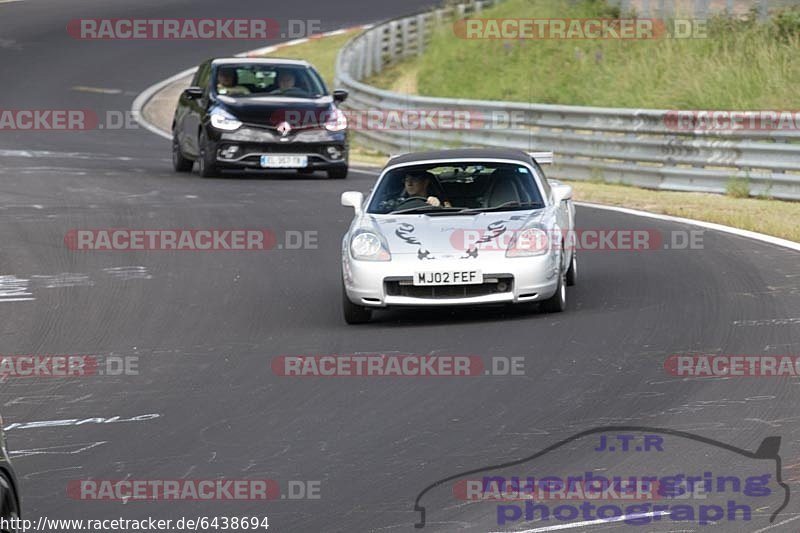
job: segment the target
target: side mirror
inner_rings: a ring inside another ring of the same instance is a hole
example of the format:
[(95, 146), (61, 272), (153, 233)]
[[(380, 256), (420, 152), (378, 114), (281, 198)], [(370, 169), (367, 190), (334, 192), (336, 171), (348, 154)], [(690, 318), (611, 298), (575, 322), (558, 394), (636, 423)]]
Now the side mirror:
[(550, 180), (551, 185), (553, 193), (554, 203), (559, 204), (563, 201), (572, 199), (572, 187), (563, 183), (559, 181), (554, 180)]
[(344, 102), (347, 98), (349, 94), (348, 91), (344, 90), (334, 90), (333, 93), (333, 99), (335, 103), (340, 103)]
[(197, 99), (203, 96), (204, 90), (200, 87), (193, 86), (188, 88), (183, 91), (183, 96), (191, 100)]
[(364, 198), (362, 193), (357, 191), (348, 191), (341, 194), (341, 205), (348, 207), (352, 207), (354, 210), (356, 215), (360, 215), (362, 212), (362, 206)]

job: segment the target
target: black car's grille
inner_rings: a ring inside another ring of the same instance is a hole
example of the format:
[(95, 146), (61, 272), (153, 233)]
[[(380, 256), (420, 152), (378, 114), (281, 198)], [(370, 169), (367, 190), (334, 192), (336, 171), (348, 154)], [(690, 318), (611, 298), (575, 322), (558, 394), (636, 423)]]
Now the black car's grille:
[(497, 294), (507, 293), (513, 291), (513, 275), (485, 275), (483, 284), (459, 285), (427, 286), (413, 286), (411, 277), (405, 278), (384, 279), (385, 291), (387, 296), (397, 296), (428, 299), (469, 298)]
[(297, 153), (299, 154), (316, 153), (323, 154), (326, 146), (309, 143), (297, 143), (288, 142), (280, 144), (267, 144), (269, 143), (250, 145), (237, 144), (242, 148), (242, 155), (268, 153), (291, 154)]
[[(277, 124), (273, 124), (252, 122), (245, 122), (242, 124), (246, 127), (263, 130), (267, 130), (277, 135), (280, 135), (277, 130)], [(294, 135), (300, 132), (317, 129), (321, 129), (323, 125), (317, 124), (308, 124), (308, 123), (300, 127), (293, 127), (290, 131), (290, 135)]]

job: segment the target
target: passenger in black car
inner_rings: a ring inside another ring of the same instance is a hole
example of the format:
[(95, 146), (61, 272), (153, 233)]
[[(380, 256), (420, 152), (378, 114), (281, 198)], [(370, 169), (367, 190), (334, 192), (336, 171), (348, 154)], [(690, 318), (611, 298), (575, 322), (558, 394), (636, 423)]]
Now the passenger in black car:
[(250, 90), (246, 87), (238, 85), (238, 77), (235, 68), (221, 68), (218, 73), (217, 78), (217, 92), (222, 95), (226, 95), (230, 96), (237, 95), (245, 95), (250, 94)]

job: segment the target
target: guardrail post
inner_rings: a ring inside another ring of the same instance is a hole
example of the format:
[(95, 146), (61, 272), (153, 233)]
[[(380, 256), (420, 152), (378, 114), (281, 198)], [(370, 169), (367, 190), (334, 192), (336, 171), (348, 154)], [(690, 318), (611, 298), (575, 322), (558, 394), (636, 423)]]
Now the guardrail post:
[(357, 51), (356, 64), (357, 66), (356, 75), (359, 79), (363, 79), (370, 74), (365, 73), (366, 68), (367, 58), (366, 41), (362, 40), (359, 44)]
[(434, 23), (437, 27), (442, 25), (443, 21), (443, 9), (436, 9), (434, 12)]
[(399, 55), (404, 58), (410, 55), (410, 19), (406, 18), (402, 20), (402, 28), (401, 45), (402, 49)]
[(391, 21), (389, 24), (389, 32), (387, 44), (387, 57), (390, 63), (392, 61), (396, 58), (396, 47), (397, 45), (396, 40), (397, 28), (398, 24), (397, 21)]
[(758, 8), (759, 18), (762, 22), (769, 20), (768, 9), (768, 0), (759, 0), (758, 4)]
[(422, 55), (424, 51), (425, 47), (425, 39), (427, 32), (427, 17), (423, 14), (417, 15), (417, 55)]
[(362, 79), (369, 78), (373, 73), (372, 56), (370, 51), (374, 49), (375, 43), (375, 34), (369, 31), (362, 40), (364, 46), (360, 48), (360, 53), (362, 57), (363, 65), (363, 74), (364, 78), (359, 78)]
[(372, 51), (373, 69), (374, 73), (380, 73), (383, 69), (383, 49), (385, 38), (385, 34), (387, 30), (386, 26), (381, 26), (377, 31), (376, 42), (374, 43), (374, 47)]
[(709, 7), (709, 0), (695, 0), (695, 11), (694, 15), (696, 19), (704, 20), (708, 19)]

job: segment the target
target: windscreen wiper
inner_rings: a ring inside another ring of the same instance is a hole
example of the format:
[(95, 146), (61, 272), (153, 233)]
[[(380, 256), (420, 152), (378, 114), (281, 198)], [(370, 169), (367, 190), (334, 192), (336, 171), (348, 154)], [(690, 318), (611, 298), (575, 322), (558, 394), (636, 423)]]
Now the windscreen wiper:
[(412, 208), (396, 211), (392, 211), (388, 214), (433, 214), (437, 212), (450, 213), (455, 212), (459, 212), (463, 211), (463, 208), (446, 207), (438, 206), (426, 205), (428, 206), (423, 206)]
[[(510, 210), (535, 209), (544, 208), (543, 204), (539, 202), (525, 202), (521, 203), (516, 201), (511, 201), (492, 207), (468, 209), (461, 212), (467, 214), (497, 211), (506, 209)], [(516, 209), (507, 209), (513, 207)]]

